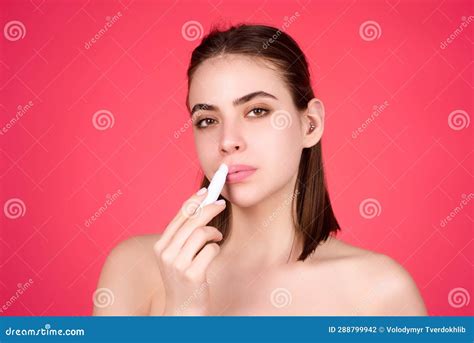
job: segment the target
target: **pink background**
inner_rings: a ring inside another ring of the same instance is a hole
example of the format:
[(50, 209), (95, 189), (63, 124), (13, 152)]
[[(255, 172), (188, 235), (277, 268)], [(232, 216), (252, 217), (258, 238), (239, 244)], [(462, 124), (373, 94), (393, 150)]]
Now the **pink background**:
[[(285, 30), (298, 41), (310, 61), (316, 95), (325, 103), (327, 115), (323, 148), (329, 187), (335, 211), (342, 226), (342, 240), (392, 256), (412, 274), (423, 296), (430, 315), (472, 315), (473, 281), (472, 203), (468, 202), (445, 226), (440, 224), (472, 190), (473, 163), (471, 118), (473, 77), (472, 50), (474, 23), (470, 23), (445, 46), (441, 45), (472, 12), (470, 1), (436, 1), (270, 2), (172, 1), (159, 3), (120, 0), (95, 2), (69, 1), (2, 1), (0, 9), (1, 36), (0, 125), (3, 129), (30, 100), (34, 105), (0, 136), (1, 213), (0, 218), (0, 308), (31, 278), (33, 285), (4, 311), (3, 315), (91, 315), (92, 297), (105, 257), (117, 243), (133, 235), (161, 232), (189, 195), (197, 189), (200, 172), (185, 107), (186, 85), (185, 74), (191, 51), (200, 40), (182, 33), (183, 26), (191, 20), (198, 21), (205, 34), (214, 23), (265, 23), (281, 28), (297, 11), (299, 15)], [(108, 196), (120, 190), (122, 195), (90, 226), (84, 224), (104, 203)], [(109, 110), (115, 123), (103, 131), (92, 120), (94, 112)], [(358, 208), (364, 200), (373, 198), (380, 204), (376, 217), (371, 218)], [(88, 50), (85, 45), (119, 10), (122, 15)], [(352, 133), (370, 117), (374, 108), (387, 101), (388, 105), (355, 139)], [(13, 20), (23, 23), (25, 37), (11, 37), (3, 30)], [(372, 38), (358, 30), (368, 21), (375, 21), (380, 27)], [(21, 199), (19, 216), (5, 205), (11, 199)]]

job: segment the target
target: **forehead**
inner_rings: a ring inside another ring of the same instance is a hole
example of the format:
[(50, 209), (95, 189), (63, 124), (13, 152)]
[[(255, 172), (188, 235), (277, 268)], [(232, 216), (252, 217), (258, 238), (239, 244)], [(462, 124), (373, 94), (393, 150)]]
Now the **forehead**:
[(224, 103), (231, 102), (240, 96), (256, 91), (264, 91), (274, 95), (280, 99), (288, 98), (289, 96), (281, 75), (274, 66), (258, 58), (254, 58), (240, 55), (225, 55), (206, 60), (196, 69), (191, 82), (189, 90), (189, 102), (190, 106), (196, 103), (204, 102), (213, 103)]

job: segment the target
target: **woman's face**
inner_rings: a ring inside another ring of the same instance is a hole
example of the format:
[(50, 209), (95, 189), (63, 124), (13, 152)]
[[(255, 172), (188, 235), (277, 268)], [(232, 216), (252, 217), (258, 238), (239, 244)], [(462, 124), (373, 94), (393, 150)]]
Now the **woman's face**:
[[(248, 207), (258, 203), (287, 186), (295, 179), (303, 146), (304, 128), (300, 113), (294, 105), (289, 91), (278, 73), (261, 61), (238, 55), (226, 55), (206, 60), (198, 67), (193, 76), (189, 91), (189, 105), (192, 115), (195, 144), (202, 169), (207, 178), (211, 179), (222, 162), (228, 165), (242, 164), (257, 168), (254, 173), (239, 182), (225, 184), (222, 195), (233, 204), (242, 207)], [(242, 98), (257, 92), (263, 92), (253, 97)]]

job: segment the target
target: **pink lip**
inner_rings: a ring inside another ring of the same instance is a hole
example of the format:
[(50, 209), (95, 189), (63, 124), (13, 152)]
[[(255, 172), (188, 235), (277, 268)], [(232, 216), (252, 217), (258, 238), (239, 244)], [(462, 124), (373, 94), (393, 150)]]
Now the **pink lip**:
[(234, 183), (239, 182), (243, 180), (254, 173), (256, 169), (257, 168), (246, 165), (230, 165), (229, 168), (229, 172), (227, 176), (226, 181), (228, 183)]

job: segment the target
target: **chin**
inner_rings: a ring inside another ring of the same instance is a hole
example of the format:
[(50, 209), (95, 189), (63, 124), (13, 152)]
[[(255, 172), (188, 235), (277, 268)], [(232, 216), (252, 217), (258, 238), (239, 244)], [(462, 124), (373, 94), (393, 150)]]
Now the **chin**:
[(225, 198), (235, 206), (243, 208), (247, 208), (256, 205), (262, 201), (265, 196), (265, 192), (262, 191), (262, 187), (257, 186), (253, 183), (249, 182), (250, 183), (241, 183), (227, 184), (222, 194)]

